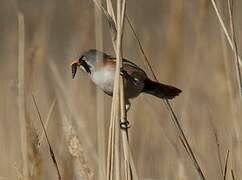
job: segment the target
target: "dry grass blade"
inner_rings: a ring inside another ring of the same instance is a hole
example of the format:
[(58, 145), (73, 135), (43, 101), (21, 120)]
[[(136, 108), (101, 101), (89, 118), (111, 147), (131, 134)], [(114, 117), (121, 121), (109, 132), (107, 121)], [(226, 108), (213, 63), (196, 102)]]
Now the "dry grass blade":
[(232, 180), (236, 180), (234, 173), (234, 172), (231, 168), (231, 172)]
[(239, 60), (238, 56), (239, 58), (238, 52), (237, 41), (236, 37), (235, 30), (233, 11), (233, 0), (228, 0), (229, 17), (230, 21), (230, 25), (232, 36), (233, 43), (235, 51), (234, 49), (233, 53), (234, 51), (235, 61), (237, 82), (239, 87), (238, 86), (239, 90), (240, 98), (242, 98), (242, 84), (241, 73), (239, 64)]
[[(182, 128), (174, 111), (169, 101), (167, 99), (163, 101), (167, 108), (170, 114), (172, 120), (180, 135), (180, 139), (186, 151), (193, 162), (195, 167), (199, 174), (201, 179), (203, 180), (207, 180), (206, 179), (202, 170), (196, 158), (186, 137)], [(158, 80), (158, 79), (155, 74), (145, 53), (142, 45), (132, 25), (129, 20), (129, 24), (131, 28), (131, 29), (134, 34), (139, 46), (141, 52), (142, 52), (145, 62), (146, 63), (148, 64), (149, 69), (152, 73), (153, 77), (157, 82)]]
[[(101, 1), (95, 0), (93, 0), (94, 4), (103, 12), (105, 16), (107, 21), (108, 21), (110, 28), (111, 33), (112, 37), (111, 35), (113, 41), (116, 41), (117, 30), (116, 27), (116, 22), (114, 16), (110, 15), (108, 11), (104, 8), (100, 2)], [(107, 2), (107, 6), (111, 9), (108, 10), (112, 12), (113, 10), (113, 9), (111, 10), (112, 5), (109, 5)], [(111, 2), (112, 1), (108, 2), (111, 3)]]
[[(51, 104), (48, 112), (45, 124), (45, 126), (44, 126), (47, 131), (47, 129), (48, 125), (51, 118), (51, 116), (53, 112), (54, 108), (56, 104), (56, 99), (55, 97)], [(43, 140), (45, 135), (44, 130), (43, 130), (39, 139), (38, 147), (39, 146), (41, 146)]]
[[(219, 12), (217, 5), (215, 1), (216, 0), (210, 0), (213, 6), (217, 16), (219, 20), (220, 24), (227, 39), (232, 50), (235, 51), (235, 48), (232, 41), (231, 37), (229, 35), (228, 31), (222, 18), (220, 13)], [(240, 57), (238, 54), (239, 65), (242, 66), (242, 62)]]
[(228, 162), (230, 151), (228, 150), (226, 155), (225, 166), (224, 167), (223, 180), (226, 180), (227, 172)]
[(220, 170), (221, 168), (221, 172), (223, 175), (222, 163), (221, 156), (220, 145), (218, 137), (216, 130), (213, 131), (215, 137), (216, 147), (217, 147), (217, 151), (219, 162)]
[(179, 138), (182, 143), (182, 144), (186, 151), (188, 155), (192, 162), (193, 162), (194, 166), (199, 174), (200, 178), (204, 180), (205, 180), (204, 174), (201, 169), (193, 153), (190, 153), (191, 149), (187, 146), (185, 141), (180, 135)]
[(183, 141), (183, 145), (185, 145), (185, 147), (187, 150), (188, 154), (190, 157), (196, 169), (199, 174), (201, 179), (204, 180), (206, 180), (205, 176), (200, 166), (192, 149), (189, 142), (188, 141), (183, 130), (177, 117), (169, 101), (169, 100), (165, 99), (167, 100), (164, 100), (167, 107), (169, 111), (174, 124), (176, 127), (180, 136)]
[(59, 180), (61, 180), (62, 179), (60, 173), (60, 172), (56, 158), (53, 150), (48, 137), (43, 121), (41, 117), (39, 109), (37, 105), (37, 103), (35, 99), (34, 95), (32, 95), (32, 99), (34, 103), (38, 116), (39, 119), (45, 135), (45, 139), (46, 138), (49, 149), (50, 154), (53, 162), (57, 171), (58, 176)]
[(24, 88), (25, 84), (24, 80), (25, 72), (24, 74), (25, 68), (25, 60), (24, 56), (25, 46), (25, 31), (24, 18), (23, 14), (19, 12), (18, 15), (18, 64), (18, 109), (20, 125), (21, 141), (22, 164), (23, 177), (28, 177), (29, 170), (28, 169), (27, 147), (27, 139), (26, 122), (26, 118), (25, 111), (26, 113), (25, 104), (25, 90)]
[[(171, 118), (180, 135), (180, 139), (186, 151), (193, 162), (195, 167), (199, 174), (202, 180), (206, 180), (206, 179), (202, 170), (194, 154), (186, 137), (181, 126), (175, 113), (168, 99), (164, 100), (164, 104), (165, 104), (169, 112), (170, 112)], [(145, 62), (146, 63), (147, 63), (149, 68), (152, 73), (153, 77), (157, 82), (158, 80), (158, 79), (155, 74), (145, 53), (143, 49), (143, 47), (132, 25), (129, 20), (129, 24), (132, 30), (139, 45), (139, 47), (143, 55)]]
[(127, 14), (126, 17), (127, 21), (129, 25), (129, 26), (131, 29), (138, 44), (140, 50), (143, 56), (146, 63), (144, 64), (147, 65), (149, 70), (151, 71), (153, 78), (157, 81), (159, 80), (157, 79), (155, 74), (153, 70), (150, 62), (147, 56), (146, 55), (146, 54), (141, 43), (141, 41), (140, 41), (138, 36), (137, 33), (136, 33), (134, 28)]
[[(221, 155), (220, 144), (218, 136), (217, 130), (213, 121), (212, 120), (211, 115), (209, 118), (213, 134), (214, 134), (216, 144), (217, 150), (218, 159), (221, 173), (222, 177), (223, 175), (223, 168)], [(208, 111), (209, 113), (210, 115), (210, 111)]]
[(117, 27), (117, 22), (115, 16), (113, 7), (112, 2), (111, 0), (106, 0), (107, 8), (107, 10), (109, 14), (112, 18), (114, 22), (116, 27)]

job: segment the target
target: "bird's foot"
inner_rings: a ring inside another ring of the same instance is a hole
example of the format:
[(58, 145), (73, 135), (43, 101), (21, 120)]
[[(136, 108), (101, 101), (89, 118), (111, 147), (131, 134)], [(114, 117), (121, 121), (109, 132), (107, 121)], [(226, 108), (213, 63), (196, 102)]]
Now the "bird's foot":
[(126, 120), (125, 122), (121, 122), (120, 124), (120, 128), (124, 130), (128, 130), (126, 129), (130, 128), (130, 124), (129, 121)]

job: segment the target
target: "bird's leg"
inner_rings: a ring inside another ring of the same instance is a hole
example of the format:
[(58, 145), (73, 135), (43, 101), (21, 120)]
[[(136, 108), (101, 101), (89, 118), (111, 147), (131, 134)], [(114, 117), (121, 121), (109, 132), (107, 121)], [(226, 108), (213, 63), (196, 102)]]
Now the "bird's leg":
[(128, 120), (127, 119), (127, 113), (131, 106), (131, 105), (128, 99), (125, 98), (125, 117), (121, 120), (120, 127), (121, 129), (126, 130), (129, 128), (130, 128), (130, 124)]
[[(123, 120), (121, 120), (120, 127), (121, 129), (126, 130), (129, 128), (130, 128), (130, 124), (128, 120), (127, 119), (127, 113), (130, 108), (131, 105), (128, 99), (126, 97), (125, 100), (125, 116)], [(124, 78), (132, 83), (136, 84), (136, 80), (130, 75), (122, 68), (120, 70), (120, 75), (124, 77)]]
[(129, 100), (124, 101), (126, 102), (125, 106), (126, 112), (128, 112), (131, 106), (131, 102), (130, 104)]
[[(124, 120), (122, 120), (124, 121), (120, 123), (120, 128), (125, 130), (126, 129), (130, 128), (130, 124), (128, 120), (127, 119), (127, 115)], [(128, 101), (126, 101), (125, 108), (126, 114), (127, 112), (130, 108), (130, 102)]]

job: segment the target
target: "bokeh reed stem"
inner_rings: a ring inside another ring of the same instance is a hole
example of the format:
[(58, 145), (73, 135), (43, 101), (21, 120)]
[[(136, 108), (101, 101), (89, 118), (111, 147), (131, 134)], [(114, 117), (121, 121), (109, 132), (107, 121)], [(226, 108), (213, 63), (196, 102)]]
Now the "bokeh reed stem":
[(25, 73), (25, 53), (24, 55), (25, 47), (25, 32), (24, 15), (20, 12), (18, 12), (18, 107), (20, 132), (21, 142), (22, 165), (22, 170), (23, 176), (27, 178), (29, 172), (28, 167), (28, 163), (27, 150), (28, 152), (27, 145), (27, 139), (26, 120), (26, 116), (25, 111), (26, 113), (25, 104), (25, 83), (24, 79)]

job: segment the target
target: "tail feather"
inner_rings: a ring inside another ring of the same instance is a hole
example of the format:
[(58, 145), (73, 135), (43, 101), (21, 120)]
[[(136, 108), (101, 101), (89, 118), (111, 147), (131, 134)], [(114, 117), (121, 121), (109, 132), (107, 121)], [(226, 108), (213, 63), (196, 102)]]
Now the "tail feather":
[(179, 89), (175, 87), (168, 85), (167, 85), (157, 82), (148, 79), (144, 81), (144, 87), (143, 92), (150, 94), (163, 99), (173, 99), (174, 97), (179, 95), (182, 91)]

